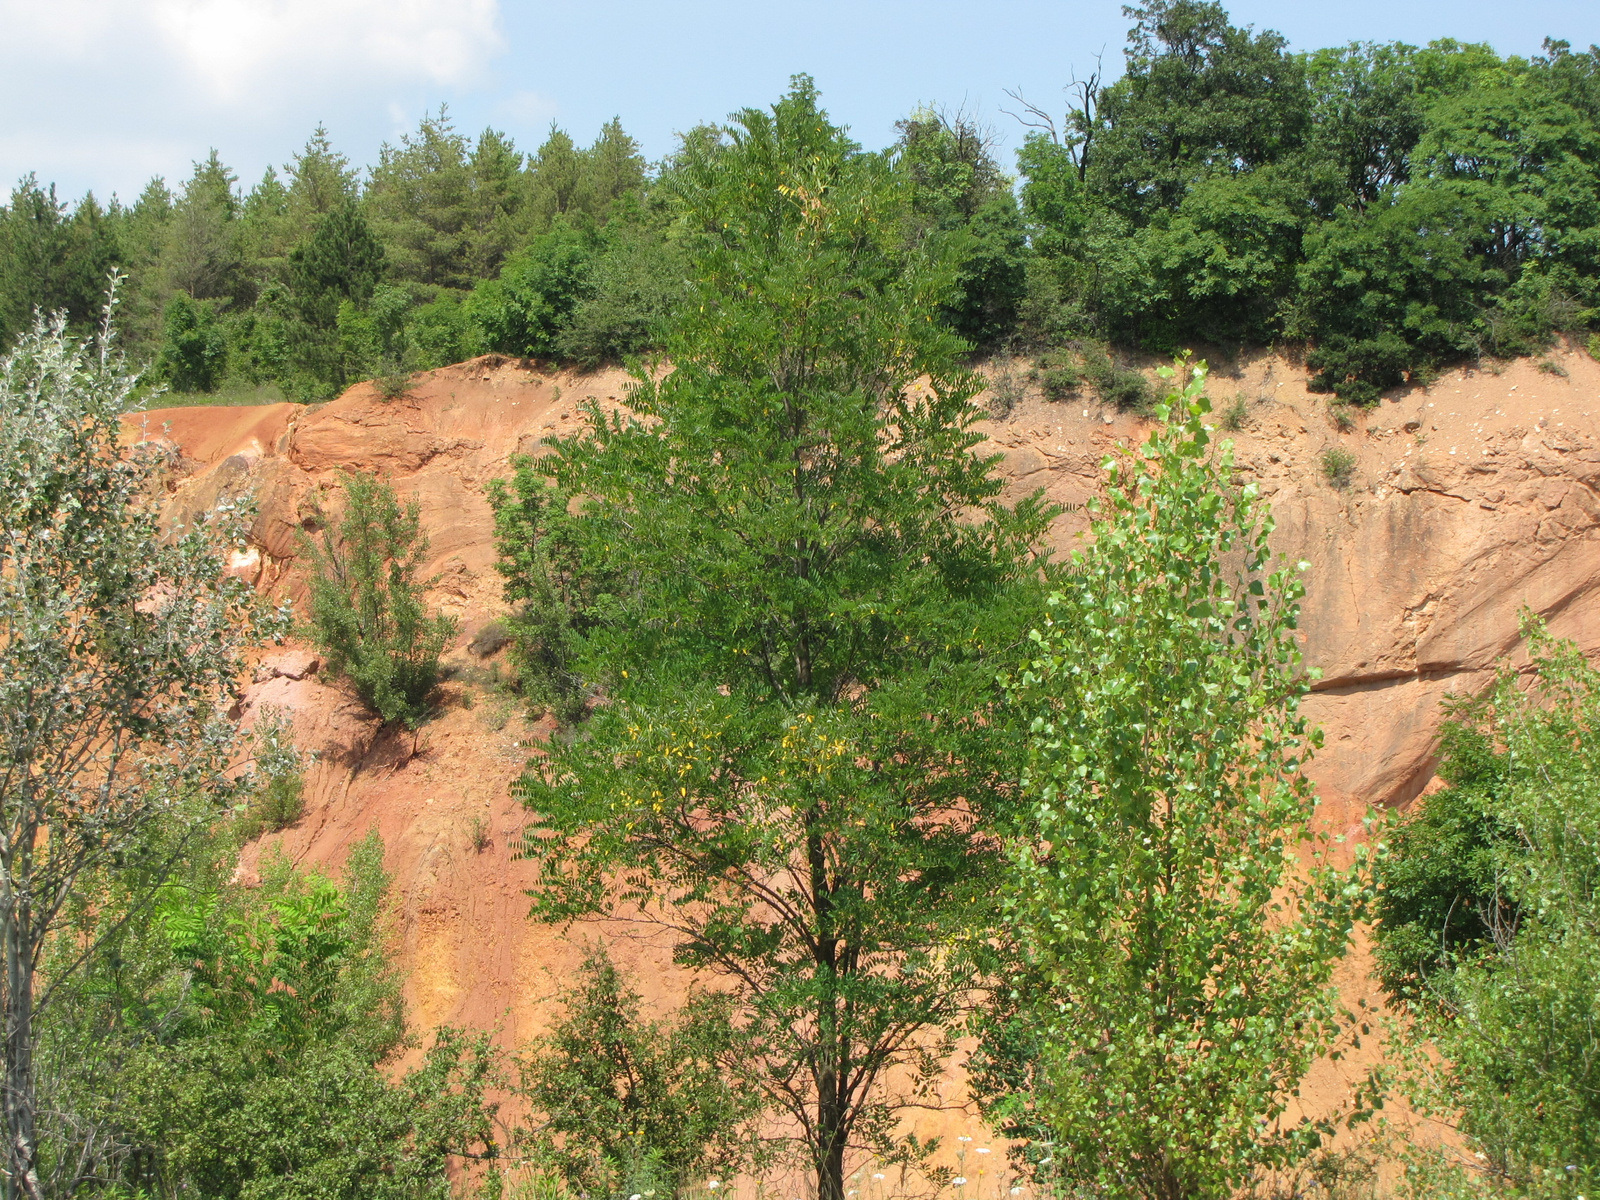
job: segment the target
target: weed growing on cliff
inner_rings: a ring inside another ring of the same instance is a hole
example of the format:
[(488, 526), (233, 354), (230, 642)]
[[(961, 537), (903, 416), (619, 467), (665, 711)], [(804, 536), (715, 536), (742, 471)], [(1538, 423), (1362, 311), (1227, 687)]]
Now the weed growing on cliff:
[(1223, 429), (1229, 432), (1237, 432), (1243, 429), (1248, 422), (1249, 414), (1249, 400), (1243, 392), (1239, 392), (1221, 415), (1220, 424)]
[(1046, 399), (1053, 401), (1062, 401), (1076, 394), (1084, 382), (1083, 374), (1075, 354), (1068, 350), (1055, 350), (1041, 356), (1029, 375), (1040, 388)]
[(1591, 357), (1600, 362), (1600, 333), (1594, 333), (1589, 336), (1586, 344), (1586, 348)]
[(324, 532), (321, 546), (304, 534), (299, 541), (311, 562), (311, 630), (332, 671), (348, 678), (364, 703), (388, 723), (398, 723), (415, 730), (427, 716), (430, 697), (440, 678), (439, 657), (457, 628), (452, 618), (427, 613), (423, 600), (424, 582), (416, 577), (428, 550), (428, 539), (421, 533), (419, 505), (414, 500), (402, 508), (389, 484), (363, 473), (341, 472), (345, 508), (336, 525), (318, 513)]
[(266, 833), (279, 831), (295, 823), (305, 811), (303, 771), (310, 756), (300, 752), (294, 744), (292, 722), (286, 714), (270, 706), (263, 708), (255, 728), (253, 757), (247, 785), (248, 796), (235, 825), (235, 834), (242, 841), (250, 841)]
[(1324, 451), (1320, 458), (1320, 466), (1324, 477), (1332, 487), (1341, 489), (1349, 485), (1356, 465), (1356, 459), (1353, 453), (1341, 446), (1335, 446)]
[(1149, 416), (1152, 410), (1153, 392), (1148, 380), (1138, 371), (1121, 366), (1111, 350), (1101, 350), (1084, 354), (1082, 360), (1084, 378), (1094, 387), (1101, 401), (1115, 405), (1118, 409)]
[(1016, 372), (1014, 359), (1008, 358), (997, 363), (989, 384), (990, 398), (988, 407), (990, 416), (997, 420), (1005, 420), (1024, 396), (1023, 385)]
[(372, 383), (384, 401), (391, 402), (406, 395), (416, 387), (416, 380), (413, 374), (398, 365), (393, 365), (390, 369), (374, 377)]
[(1022, 785), (1032, 805), (1026, 835), (1013, 842), (1008, 909), (1037, 988), (1023, 1003), (1035, 1031), (1037, 1104), (1064, 1178), (1096, 1195), (1163, 1200), (1229, 1197), (1258, 1170), (1289, 1167), (1316, 1148), (1323, 1127), (1282, 1119), (1294, 1087), (1339, 1031), (1331, 973), (1345, 950), (1363, 892), (1354, 879), (1334, 869), (1311, 825), (1317, 796), (1302, 767), (1319, 739), (1297, 708), (1309, 688), (1294, 635), (1301, 587), (1296, 570), (1271, 566), (1272, 517), (1253, 484), (1238, 484), (1230, 451), (1209, 452), (1202, 367), (1157, 410), (1162, 424), (1139, 450), (1124, 450), (1112, 465), (1105, 513), (1033, 638), (1032, 658), (1011, 684), (1012, 701), (1031, 724), (1030, 757)]

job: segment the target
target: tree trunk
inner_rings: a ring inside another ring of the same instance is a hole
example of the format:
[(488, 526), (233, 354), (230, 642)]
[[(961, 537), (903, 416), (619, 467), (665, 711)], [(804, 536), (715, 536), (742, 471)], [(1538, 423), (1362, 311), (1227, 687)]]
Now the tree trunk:
[(845, 1200), (845, 1157), (847, 1138), (836, 1102), (831, 1114), (823, 1107), (819, 1131), (822, 1151), (818, 1161), (817, 1194), (819, 1200)]
[(29, 923), (26, 898), (13, 890), (3, 932), (5, 963), (5, 1032), (4, 1107), (7, 1165), (6, 1200), (41, 1200), (42, 1194), (37, 1174), (33, 1053), (33, 960), (29, 945)]

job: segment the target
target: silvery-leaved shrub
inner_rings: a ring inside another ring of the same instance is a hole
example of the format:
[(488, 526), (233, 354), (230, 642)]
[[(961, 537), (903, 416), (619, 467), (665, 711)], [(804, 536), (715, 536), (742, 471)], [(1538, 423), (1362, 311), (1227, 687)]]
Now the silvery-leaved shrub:
[[(73, 1189), (73, 1164), (42, 1153), (34, 1061), (38, 1020), (54, 991), (35, 977), (45, 951), (90, 873), (121, 869), (135, 860), (151, 826), (172, 817), (174, 796), (218, 785), (232, 738), (218, 703), (237, 675), (236, 650), (261, 629), (252, 591), (223, 570), (227, 552), (239, 538), (238, 514), (221, 510), (192, 526), (163, 533), (156, 506), (162, 457), (152, 446), (123, 447), (123, 421), (136, 381), (111, 348), (109, 303), (106, 322), (94, 343), (69, 335), (62, 317), (41, 317), (0, 363), (0, 957), (0, 1002), (8, 1032), (3, 1044), (5, 1165), (18, 1196)], [(55, 1164), (69, 1176), (51, 1180)]]

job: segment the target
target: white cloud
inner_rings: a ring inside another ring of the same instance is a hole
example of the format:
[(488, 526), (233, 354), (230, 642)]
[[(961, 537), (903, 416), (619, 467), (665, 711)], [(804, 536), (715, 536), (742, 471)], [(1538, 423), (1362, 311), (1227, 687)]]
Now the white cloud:
[(0, 28), (7, 29), (13, 52), (31, 45), (33, 54), (133, 64), (143, 55), (165, 59), (218, 102), (241, 103), (258, 96), (261, 87), (342, 78), (348, 81), (401, 80), (453, 85), (468, 83), (502, 47), (498, 0), (49, 0), (0, 0)]

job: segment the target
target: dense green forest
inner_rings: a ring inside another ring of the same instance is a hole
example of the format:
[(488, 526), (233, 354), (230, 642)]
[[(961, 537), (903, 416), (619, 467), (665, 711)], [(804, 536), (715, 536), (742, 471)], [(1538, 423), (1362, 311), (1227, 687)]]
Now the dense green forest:
[[(1059, 115), (1023, 100), (1029, 129), (1010, 176), (983, 128), (965, 116), (924, 109), (906, 116), (890, 154), (917, 194), (900, 232), (907, 247), (934, 235), (957, 245), (961, 286), (941, 310), (950, 327), (980, 352), (1006, 348), (1046, 357), (1040, 374), (1055, 393), (1089, 384), (1109, 399), (1137, 400), (1143, 392), (1116, 371), (1116, 350), (1284, 344), (1303, 350), (1318, 384), (1355, 403), (1454, 360), (1521, 354), (1600, 322), (1600, 55), (1553, 40), (1532, 60), (1442, 38), (1426, 47), (1368, 43), (1297, 53), (1278, 34), (1234, 27), (1219, 4), (1163, 0), (1134, 11), (1123, 76), (1110, 85), (1091, 74)], [(90, 322), (112, 266), (128, 273), (124, 338), (173, 392), (268, 388), (295, 399), (325, 398), (358, 378), (390, 378), (490, 351), (589, 366), (658, 345), (661, 319), (687, 291), (686, 231), (671, 213), (686, 153), (725, 136), (708, 124), (683, 135), (678, 151), (652, 165), (615, 119), (585, 147), (556, 127), (532, 154), (491, 128), (467, 138), (441, 108), (362, 171), (319, 128), (291, 161), (246, 189), (214, 151), (178, 186), (155, 178), (132, 203), (86, 196), (71, 206), (31, 176), (20, 181), (0, 215), (0, 341), (14, 340), (37, 308)]]

